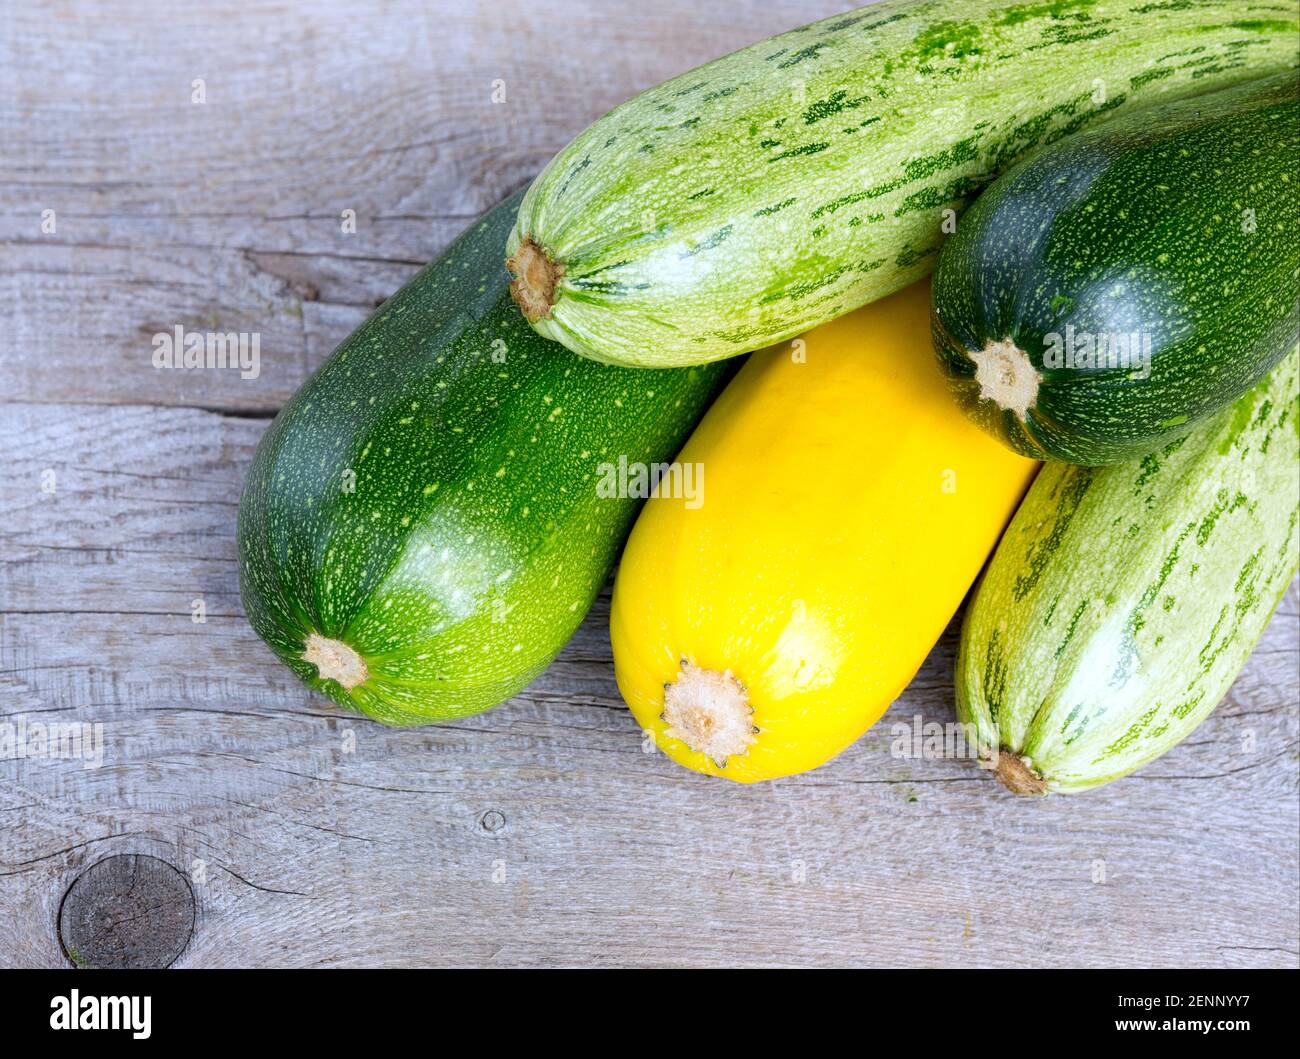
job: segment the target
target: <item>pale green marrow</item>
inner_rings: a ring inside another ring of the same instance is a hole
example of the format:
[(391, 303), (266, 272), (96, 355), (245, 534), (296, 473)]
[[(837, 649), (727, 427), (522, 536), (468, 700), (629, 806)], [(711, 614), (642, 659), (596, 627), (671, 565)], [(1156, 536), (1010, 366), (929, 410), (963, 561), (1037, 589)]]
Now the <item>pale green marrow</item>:
[(955, 678), (958, 713), (1005, 783), (1019, 793), (1071, 792), (1109, 782), (1149, 762), (1186, 737), (1218, 705), (1249, 656), (1297, 570), (1297, 521), (1300, 515), (1300, 406), (1297, 398), (1300, 355), (1293, 352), (1236, 404), (1141, 460), (1099, 468), (1046, 463), (1001, 541), (966, 613)]
[(1037, 3), (996, 0), (891, 0), (803, 27), (738, 51), (642, 93), (595, 122), (557, 155), (526, 193), (508, 244), (517, 297), (537, 331), (591, 358), (628, 365), (663, 367), (718, 360), (780, 341), (911, 283), (931, 270), (945, 227), (982, 185), (1017, 158), (1115, 112), (1200, 92), (1296, 66), (1300, 15), (1293, 3), (1234, 0), (1065, 0)]

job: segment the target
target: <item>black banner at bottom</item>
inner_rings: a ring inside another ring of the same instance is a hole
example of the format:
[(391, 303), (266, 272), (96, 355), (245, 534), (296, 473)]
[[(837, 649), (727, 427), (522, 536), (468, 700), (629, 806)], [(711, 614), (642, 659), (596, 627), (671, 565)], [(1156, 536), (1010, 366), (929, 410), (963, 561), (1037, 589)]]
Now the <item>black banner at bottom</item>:
[(990, 1033), (1010, 1033), (1027, 1043), (1054, 1040), (1073, 1045), (1151, 1036), (1184, 1045), (1197, 1038), (1223, 1046), (1225, 1037), (1288, 1031), (1295, 1027), (1296, 972), (1211, 970), (1109, 971), (868, 970), (864, 971), (372, 970), (176, 970), (172, 971), (0, 971), (0, 1012), (8, 1044), (54, 1044), (60, 1036), (84, 1047), (107, 1035), (122, 1043), (237, 1045), (242, 1043), (346, 1046), (439, 1026), (498, 1046), (514, 1032), (530, 1043), (575, 1033), (574, 1021), (596, 1017), (606, 1039), (611, 1020), (639, 1038), (642, 1018), (661, 1029), (673, 1008), (688, 1026), (692, 1010), (709, 1021), (731, 1010), (707, 1035), (744, 1038), (773, 1019), (776, 1032), (822, 1041), (826, 1032), (852, 1032), (853, 1025), (892, 1025), (892, 1032), (932, 1043), (988, 1041)]

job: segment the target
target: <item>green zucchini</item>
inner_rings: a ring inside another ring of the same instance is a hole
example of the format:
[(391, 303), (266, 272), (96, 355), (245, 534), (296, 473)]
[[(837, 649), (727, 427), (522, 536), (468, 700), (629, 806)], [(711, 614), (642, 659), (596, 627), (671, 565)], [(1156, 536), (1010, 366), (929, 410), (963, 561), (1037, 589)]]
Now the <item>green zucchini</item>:
[(722, 379), (715, 366), (650, 373), (630, 372), (585, 361), (530, 330), (511, 301), (500, 252), (519, 202), (518, 194), (492, 210), (352, 334), (279, 413), (259, 444), (241, 499), (238, 534), (242, 600), (253, 629), (313, 689), (388, 724), (424, 723), (465, 716), (490, 707), (518, 692), (543, 670), (574, 632), (609, 573), (638, 506), (638, 498), (602, 495), (607, 465), (671, 461)]
[(939, 256), (933, 283), (932, 331), (941, 363), (969, 416), (1024, 455), (1094, 465), (1129, 460), (1151, 451), (1238, 398), (1295, 346), (1300, 328), (1300, 78), (1282, 75), (1118, 117), (1015, 166), (992, 185), (966, 213)]
[(1185, 96), (1297, 66), (1300, 11), (1274, 0), (961, 0), (888, 0), (803, 27), (729, 55), (644, 92), (595, 122), (557, 155), (528, 190), (507, 246), (517, 301), (539, 332), (597, 360), (655, 368), (705, 362), (763, 348), (900, 288), (930, 272), (945, 227), (981, 186), (1017, 158), (1106, 116), (1161, 100)]
[(958, 716), (1004, 783), (1017, 793), (1071, 792), (1109, 782), (1152, 760), (1186, 737), (1215, 707), (1240, 671), (1297, 570), (1297, 520), (1300, 516), (1300, 402), (1297, 398), (1300, 357), (1293, 353), (1236, 404), (1138, 461), (1093, 469), (1056, 462), (1045, 464), (1007, 530), (974, 596), (963, 625), (955, 679)]

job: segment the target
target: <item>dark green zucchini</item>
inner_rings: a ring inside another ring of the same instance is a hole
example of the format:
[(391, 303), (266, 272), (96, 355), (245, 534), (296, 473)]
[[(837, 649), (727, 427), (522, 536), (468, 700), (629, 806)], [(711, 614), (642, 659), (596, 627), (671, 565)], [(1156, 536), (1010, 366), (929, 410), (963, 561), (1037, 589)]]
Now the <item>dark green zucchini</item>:
[(518, 193), (486, 215), (349, 337), (281, 411), (260, 442), (244, 488), (238, 524), (241, 595), (253, 628), (311, 688), (388, 724), (427, 723), (471, 714), (502, 702), (531, 683), (570, 638), (609, 574), (638, 506), (637, 497), (601, 496), (606, 465), (671, 461), (723, 377), (721, 366), (655, 371), (620, 369), (585, 360), (532, 331), (510, 298), (501, 252), (521, 199)]
[(942, 250), (934, 274), (932, 327), (937, 352), (965, 409), (987, 429), (1025, 455), (1092, 465), (1129, 460), (1152, 451), (1231, 402), (1262, 378), (1296, 343), (1300, 320), (1300, 81), (1288, 74), (1123, 116), (1070, 138), (1009, 170), (974, 203)]

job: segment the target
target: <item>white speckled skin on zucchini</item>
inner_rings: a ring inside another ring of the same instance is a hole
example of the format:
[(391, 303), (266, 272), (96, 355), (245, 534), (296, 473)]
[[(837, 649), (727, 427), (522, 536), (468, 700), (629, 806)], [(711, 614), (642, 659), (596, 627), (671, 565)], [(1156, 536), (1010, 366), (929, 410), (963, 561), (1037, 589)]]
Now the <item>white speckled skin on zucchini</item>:
[(1295, 346), (1300, 327), (1300, 77), (1287, 73), (1121, 116), (1054, 146), (1006, 172), (969, 209), (941, 252), (934, 276), (932, 328), (937, 354), (959, 400), (973, 420), (1021, 454), (1094, 466), (1134, 459), (1155, 449), (1240, 397)]
[(654, 367), (700, 363), (747, 352), (790, 337), (910, 283), (931, 271), (947, 209), (959, 211), (990, 178), (1027, 153), (1112, 114), (1296, 67), (1300, 14), (1292, 3), (1247, 0), (888, 0), (757, 43), (650, 89), (597, 120), (556, 156), (528, 191), (506, 248), (517, 276), (515, 295), (540, 332), (595, 360)]
[(1006, 532), (972, 600), (962, 633), (955, 680), (959, 720), (974, 725), (981, 748), (1000, 750), (998, 776), (1019, 793), (1072, 792), (1109, 782), (1149, 762), (1186, 737), (1216, 706), (1241, 670), (1297, 569), (1300, 508), (1300, 355), (1292, 354), (1234, 405), (1142, 460), (1097, 468), (1046, 463)]
[(388, 724), (418, 724), (466, 716), (495, 705), (521, 690), (546, 667), (574, 632), (607, 579), (640, 500), (600, 496), (600, 463), (670, 461), (706, 406), (724, 374), (717, 366), (645, 374), (594, 364), (535, 334), (511, 302), (500, 252), (520, 199), (517, 194), (488, 213), (346, 340), (281, 411), (259, 444), (241, 499), (238, 532), (242, 601), (253, 628), (311, 688)]

